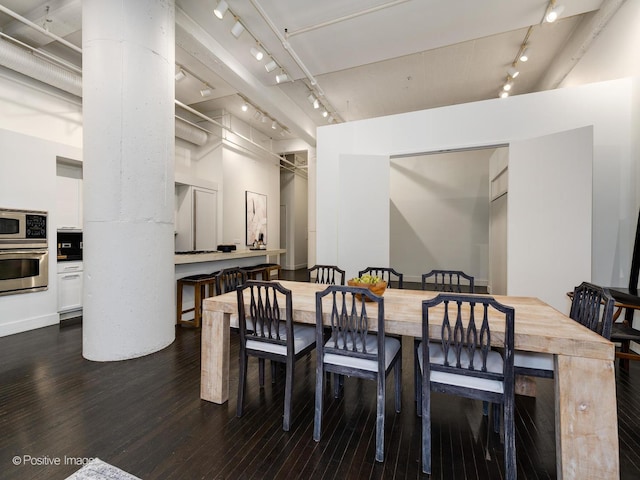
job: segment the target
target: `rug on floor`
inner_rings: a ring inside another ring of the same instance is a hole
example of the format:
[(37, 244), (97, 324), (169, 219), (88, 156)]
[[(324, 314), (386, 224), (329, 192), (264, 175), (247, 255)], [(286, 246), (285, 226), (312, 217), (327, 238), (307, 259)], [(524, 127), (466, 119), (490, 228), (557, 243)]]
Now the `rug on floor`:
[(65, 480), (141, 480), (141, 479), (124, 471), (97, 458), (95, 458)]

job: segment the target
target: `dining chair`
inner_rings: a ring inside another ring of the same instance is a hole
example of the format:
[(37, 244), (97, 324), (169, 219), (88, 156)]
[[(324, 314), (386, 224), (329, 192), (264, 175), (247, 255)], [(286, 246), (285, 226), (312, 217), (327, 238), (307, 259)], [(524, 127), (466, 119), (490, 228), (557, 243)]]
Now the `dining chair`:
[[(238, 395), (237, 400), (237, 416), (241, 417), (243, 413), (248, 361), (249, 356), (257, 357), (259, 362), (259, 385), (264, 387), (264, 365), (265, 359), (286, 364), (286, 373), (283, 430), (289, 432), (291, 419), (293, 382), (295, 362), (315, 347), (315, 330), (314, 326), (294, 325), (292, 317), (292, 292), (277, 282), (248, 280), (245, 284), (237, 288), (240, 342)], [(250, 316), (254, 326), (253, 330), (246, 329), (247, 316)], [(245, 303), (245, 297), (248, 297), (248, 311)]]
[[(569, 316), (572, 319), (607, 339), (611, 338), (614, 305), (615, 301), (607, 289), (587, 282), (583, 282), (578, 286), (574, 288)], [(514, 362), (516, 374), (546, 378), (554, 378), (554, 356), (550, 354), (519, 351), (515, 353)]]
[[(431, 474), (431, 391), (481, 400), (503, 406), (505, 478), (516, 479), (515, 421), (514, 416), (514, 309), (498, 302), (493, 298), (460, 294), (440, 293), (434, 298), (422, 302), (422, 341), (418, 349), (420, 374), (417, 378), (416, 393), (419, 397), (420, 413), (422, 420), (422, 472)], [(489, 317), (494, 325), (499, 321), (504, 324), (504, 335), (492, 334), (489, 322)], [(492, 338), (502, 349), (502, 354), (491, 348)], [(430, 325), (438, 335), (431, 336)]]
[(363, 270), (359, 271), (358, 276), (360, 277), (365, 274), (369, 274), (381, 277), (385, 281), (387, 282), (387, 288), (394, 288), (393, 282), (395, 282), (395, 288), (403, 289), (403, 273), (399, 273), (394, 269), (390, 267), (368, 267)]
[[(247, 280), (247, 271), (239, 267), (231, 267), (220, 270), (215, 276), (215, 285), (216, 295), (220, 295), (235, 290), (239, 286), (244, 284)], [(233, 331), (238, 331), (239, 325), (238, 314), (230, 314), (230, 326)], [(247, 320), (250, 329), (252, 329), (251, 319)]]
[[(474, 282), (474, 277), (458, 270), (452, 270), (434, 269), (427, 273), (421, 275), (421, 286), (422, 290), (427, 290), (452, 293), (475, 293)], [(418, 383), (419, 368), (418, 361), (418, 347), (422, 338), (414, 338), (414, 366), (415, 384)], [(488, 404), (486, 403), (482, 412), (487, 413)], [(416, 407), (418, 411), (421, 409), (416, 397)]]
[(458, 270), (439, 270), (435, 269), (422, 275), (421, 284), (422, 290), (431, 290), (443, 292), (458, 293), (475, 293), (474, 282), (474, 277)]
[[(317, 349), (314, 429), (313, 438), (316, 442), (320, 441), (321, 433), (325, 378), (325, 373), (333, 373), (334, 392), (338, 393), (338, 380), (336, 376), (352, 376), (377, 381), (376, 447), (375, 460), (381, 463), (384, 459), (384, 437), (386, 378), (393, 368), (395, 381), (395, 410), (398, 414), (401, 409), (401, 380), (402, 352), (400, 339), (385, 336), (384, 298), (373, 293), (367, 288), (331, 285), (324, 290), (316, 293), (316, 339)], [(330, 325), (331, 333), (330, 338), (324, 342), (325, 325)]]
[(345, 271), (334, 265), (316, 265), (308, 269), (308, 281), (313, 283), (324, 284), (332, 284), (345, 285)]

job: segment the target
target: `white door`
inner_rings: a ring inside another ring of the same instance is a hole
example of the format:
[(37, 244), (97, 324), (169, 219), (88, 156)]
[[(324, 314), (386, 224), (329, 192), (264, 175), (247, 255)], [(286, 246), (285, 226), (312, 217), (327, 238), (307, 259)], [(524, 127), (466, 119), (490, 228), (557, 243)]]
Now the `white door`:
[(346, 271), (346, 279), (356, 277), (359, 270), (369, 267), (387, 267), (389, 260), (390, 179), (390, 160), (388, 156), (363, 155), (341, 155), (339, 165), (338, 206), (338, 261), (337, 265)]
[(217, 246), (217, 192), (213, 190), (194, 188), (193, 192), (194, 212), (194, 250), (216, 250)]
[(509, 187), (507, 221), (507, 295), (536, 296), (563, 312), (568, 314), (570, 302), (565, 294), (583, 281), (591, 281), (592, 247), (592, 211), (593, 127), (586, 127), (578, 129), (511, 143), (509, 147), (508, 180)]

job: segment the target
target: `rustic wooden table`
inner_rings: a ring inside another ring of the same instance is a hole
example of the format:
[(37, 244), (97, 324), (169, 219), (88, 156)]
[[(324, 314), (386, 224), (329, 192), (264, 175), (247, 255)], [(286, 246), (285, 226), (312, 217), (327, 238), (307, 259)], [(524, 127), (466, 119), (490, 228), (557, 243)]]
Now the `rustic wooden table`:
[[(556, 423), (557, 471), (559, 479), (619, 479), (619, 462), (614, 360), (615, 351), (614, 344), (587, 329), (538, 299), (529, 297), (495, 296), (498, 301), (515, 309), (515, 350), (551, 353), (555, 359)], [(202, 333), (201, 399), (217, 403), (227, 402), (229, 394), (229, 316), (237, 311), (237, 297), (235, 291), (226, 294), (204, 300), (204, 316)], [(437, 292), (387, 289), (384, 294), (385, 328), (387, 333), (417, 337), (421, 335), (421, 301), (434, 296)], [(303, 282), (280, 281), (281, 284), (292, 291), (294, 322), (315, 324), (315, 293), (327, 286)], [(491, 328), (493, 338), (497, 340), (505, 325), (497, 321)], [(434, 335), (440, 327), (434, 324)]]

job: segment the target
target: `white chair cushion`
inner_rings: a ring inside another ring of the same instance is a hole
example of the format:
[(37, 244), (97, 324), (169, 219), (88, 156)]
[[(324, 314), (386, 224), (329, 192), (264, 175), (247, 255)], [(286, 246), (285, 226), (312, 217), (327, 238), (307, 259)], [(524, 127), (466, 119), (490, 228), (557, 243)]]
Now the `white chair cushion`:
[[(239, 315), (235, 313), (234, 313), (230, 315), (230, 327), (235, 329), (239, 329)], [(253, 331), (254, 328), (253, 323), (253, 319), (251, 318), (247, 318), (246, 321), (246, 327), (248, 331)]]
[[(293, 332), (294, 334), (294, 352), (297, 353), (315, 342), (316, 331), (315, 326), (300, 325), (294, 324)], [(246, 348), (286, 356), (287, 352), (286, 346), (255, 340), (248, 339), (246, 343)], [(281, 339), (286, 341), (286, 324), (282, 321), (279, 326)]]
[[(324, 354), (324, 363), (350, 367), (364, 370), (377, 372), (378, 368), (378, 363), (377, 361), (351, 357), (346, 355), (331, 353)], [(385, 371), (397, 353), (400, 349), (400, 342), (397, 338), (389, 337), (385, 337)], [(377, 354), (378, 350), (377, 347), (378, 339), (377, 335), (367, 335), (365, 342), (367, 353)], [(356, 343), (356, 349), (361, 352), (363, 351), (362, 344), (359, 340)], [(325, 347), (335, 347), (335, 342), (331, 339), (325, 345)], [(353, 344), (350, 340), (346, 343), (350, 351)], [(342, 345), (339, 341), (341, 347)]]
[(514, 357), (514, 366), (541, 370), (554, 371), (554, 358), (552, 354), (533, 352), (515, 352)]
[[(495, 380), (485, 379), (468, 375), (444, 372), (431, 370), (430, 375), (431, 382), (458, 386), (468, 388), (499, 393), (504, 393), (504, 386), (502, 382)], [(488, 352), (487, 363), (488, 372), (503, 373), (503, 357), (497, 352), (492, 350)], [(436, 342), (430, 342), (429, 346), (430, 364), (444, 365), (444, 350), (441, 344)], [(482, 360), (481, 351), (475, 350), (473, 359), (474, 367), (479, 370), (482, 365)], [(461, 362), (462, 368), (467, 368), (469, 364), (469, 354), (463, 351), (461, 358)], [(449, 360), (449, 364), (455, 366), (456, 361), (455, 354), (451, 348), (448, 353)], [(418, 348), (418, 356), (421, 372), (422, 370), (422, 349), (423, 345), (421, 342)]]

